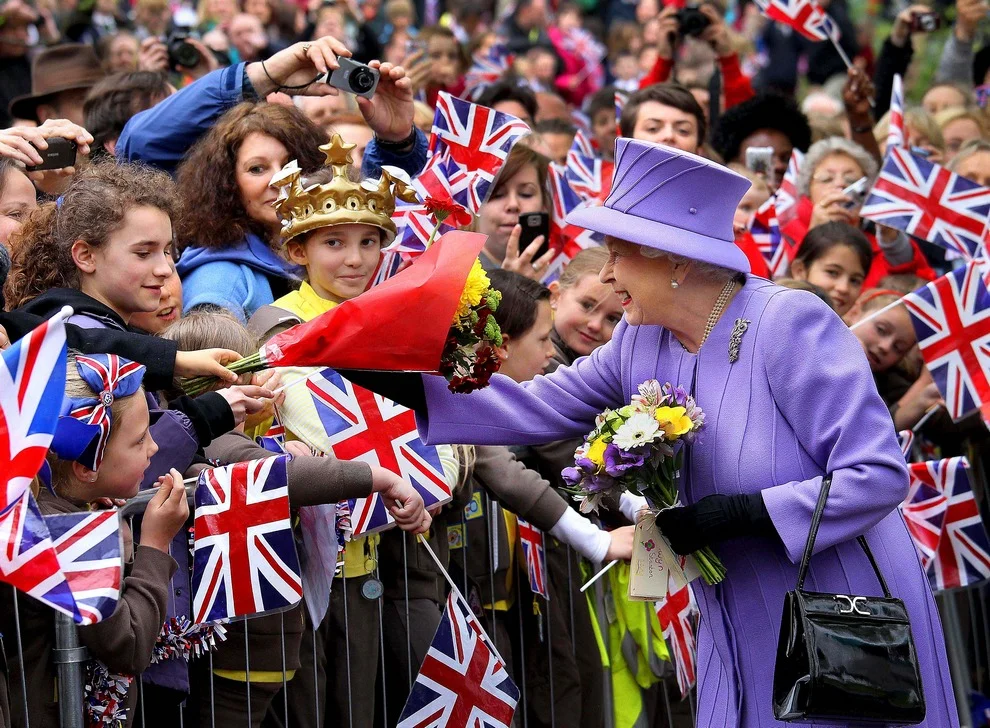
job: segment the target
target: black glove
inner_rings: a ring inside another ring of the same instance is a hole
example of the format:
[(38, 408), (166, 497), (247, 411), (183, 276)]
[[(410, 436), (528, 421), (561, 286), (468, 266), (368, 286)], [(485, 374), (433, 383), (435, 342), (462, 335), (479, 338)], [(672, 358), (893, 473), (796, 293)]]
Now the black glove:
[(761, 494), (752, 494), (707, 496), (693, 505), (668, 509), (660, 512), (655, 519), (657, 524), (675, 552), (680, 555), (687, 555), (719, 541), (744, 536), (766, 536), (778, 538)]
[(337, 369), (338, 373), (353, 383), (370, 390), (403, 406), (425, 414), (427, 410), (425, 392), (421, 373)]

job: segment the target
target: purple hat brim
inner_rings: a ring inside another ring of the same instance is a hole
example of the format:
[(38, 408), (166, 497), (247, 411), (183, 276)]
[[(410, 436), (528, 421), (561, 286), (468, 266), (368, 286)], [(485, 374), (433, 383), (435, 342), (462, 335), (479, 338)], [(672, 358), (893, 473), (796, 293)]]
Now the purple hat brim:
[(607, 207), (580, 207), (567, 215), (566, 222), (586, 229), (633, 243), (678, 255), (694, 260), (710, 263), (743, 273), (751, 273), (751, 266), (744, 252), (733, 242), (711, 237), (659, 222), (642, 218)]

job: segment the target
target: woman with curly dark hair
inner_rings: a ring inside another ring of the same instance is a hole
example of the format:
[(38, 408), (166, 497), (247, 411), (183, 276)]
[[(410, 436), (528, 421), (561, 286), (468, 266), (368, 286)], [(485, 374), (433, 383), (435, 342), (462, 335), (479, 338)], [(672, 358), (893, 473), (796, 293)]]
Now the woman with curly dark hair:
[(177, 176), (182, 212), (176, 235), (184, 248), (177, 267), (183, 282), (185, 312), (202, 305), (222, 308), (245, 322), (256, 310), (288, 292), (292, 283), (300, 279), (299, 270), (276, 252), (279, 235), (279, 221), (272, 205), (278, 192), (268, 185), (273, 175), (294, 158), (305, 172), (315, 170), (326, 161), (318, 148), (329, 140), (326, 132), (293, 107), (274, 104), (244, 102), (232, 109), (194, 146), (178, 170)]

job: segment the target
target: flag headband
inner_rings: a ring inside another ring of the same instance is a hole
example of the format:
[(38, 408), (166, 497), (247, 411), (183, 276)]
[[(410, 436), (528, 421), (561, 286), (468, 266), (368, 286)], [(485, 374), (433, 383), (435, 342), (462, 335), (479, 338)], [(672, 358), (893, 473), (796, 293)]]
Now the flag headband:
[(50, 449), (61, 458), (78, 462), (96, 472), (102, 462), (112, 427), (112, 407), (114, 400), (132, 395), (140, 388), (146, 368), (142, 365), (113, 354), (95, 354), (91, 355), (77, 355), (75, 361), (78, 374), (98, 396), (94, 398), (69, 398), (63, 406), (63, 413), (60, 417)]

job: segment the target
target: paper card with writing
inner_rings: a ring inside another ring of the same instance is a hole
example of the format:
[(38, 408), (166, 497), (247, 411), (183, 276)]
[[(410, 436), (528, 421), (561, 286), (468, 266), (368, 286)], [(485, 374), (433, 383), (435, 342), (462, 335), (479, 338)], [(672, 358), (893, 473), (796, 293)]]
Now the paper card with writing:
[(653, 519), (642, 519), (636, 524), (632, 558), (630, 564), (629, 591), (628, 595), (631, 600), (657, 600), (665, 598), (668, 592), (668, 585), (670, 570), (670, 562), (663, 556), (666, 544)]

